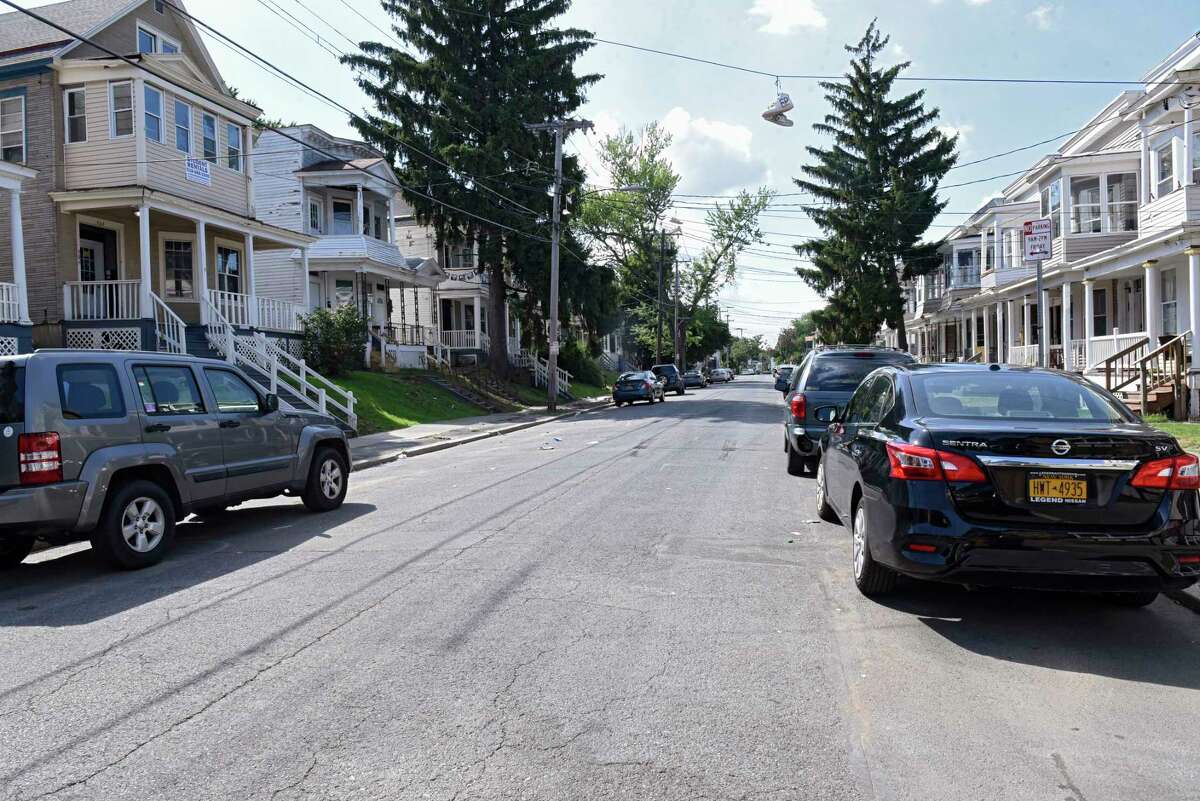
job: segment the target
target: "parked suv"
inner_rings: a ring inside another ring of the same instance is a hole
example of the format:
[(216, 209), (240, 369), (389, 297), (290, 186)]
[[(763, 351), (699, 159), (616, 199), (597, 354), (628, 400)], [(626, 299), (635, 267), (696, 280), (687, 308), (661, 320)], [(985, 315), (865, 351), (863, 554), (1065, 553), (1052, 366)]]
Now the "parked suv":
[(225, 362), (161, 353), (59, 350), (41, 350), (29, 355), (0, 358), (0, 567), (16, 565), (28, 555), (39, 536), (55, 543), (89, 538), (95, 551), (115, 566), (138, 569), (160, 561), (173, 544), (176, 523), (190, 513), (218, 510), (245, 500), (286, 494), (300, 496), (311, 511), (328, 511), (341, 506), (347, 490), (350, 465), (347, 436), (332, 419), (316, 414), (280, 409), (277, 396), (259, 392), (241, 371)]
[(652, 367), (651, 371), (662, 380), (666, 391), (673, 391), (678, 395), (685, 395), (685, 382), (682, 374), (675, 364), (660, 364)]
[(802, 476), (805, 470), (815, 473), (820, 458), (819, 443), (829, 424), (816, 419), (813, 413), (818, 406), (845, 406), (864, 377), (880, 366), (912, 363), (916, 360), (908, 353), (894, 349), (866, 346), (846, 345), (819, 348), (807, 355), (801, 364), (791, 371), (784, 392), (786, 409), (784, 417), (785, 448), (788, 473)]

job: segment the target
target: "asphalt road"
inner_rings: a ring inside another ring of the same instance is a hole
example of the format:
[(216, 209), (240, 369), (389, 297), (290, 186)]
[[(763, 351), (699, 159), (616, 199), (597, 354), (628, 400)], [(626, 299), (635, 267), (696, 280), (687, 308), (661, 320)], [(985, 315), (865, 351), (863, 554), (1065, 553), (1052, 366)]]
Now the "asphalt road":
[(344, 509), (325, 516), (308, 515), (296, 501), (252, 503), (219, 520), (184, 523), (176, 552), (162, 565), (137, 573), (107, 573), (82, 549), (52, 551), (4, 577), (0, 593), (0, 794), (11, 799), (798, 799), (1166, 801), (1200, 798), (1200, 617), (1164, 599), (1140, 611), (1113, 608), (1085, 597), (909, 585), (885, 605), (864, 599), (852, 588), (849, 539), (840, 528), (815, 521), (810, 480), (786, 476), (781, 448), (781, 402), (765, 378), (744, 378), (661, 404), (608, 410), (358, 473)]

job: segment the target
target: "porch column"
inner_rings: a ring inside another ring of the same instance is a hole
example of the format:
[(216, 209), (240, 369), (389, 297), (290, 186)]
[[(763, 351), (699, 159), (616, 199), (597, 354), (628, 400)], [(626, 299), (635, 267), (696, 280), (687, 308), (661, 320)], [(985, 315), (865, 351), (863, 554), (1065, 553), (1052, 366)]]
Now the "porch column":
[(309, 275), (309, 253), (307, 247), (301, 247), (301, 254), (302, 282), (302, 293), (304, 314), (308, 314), (311, 308), (311, 291)]
[(1092, 341), (1094, 337), (1094, 281), (1086, 278), (1083, 282), (1084, 296), (1084, 338), (1085, 342), (1084, 371), (1092, 364), (1092, 352), (1093, 348)]
[(1139, 202), (1144, 205), (1150, 201), (1150, 163), (1149, 134), (1143, 115), (1138, 122), (1140, 137), (1140, 178), (1139, 182), (1140, 194)]
[(992, 322), (989, 307), (985, 305), (982, 310), (983, 314), (983, 337), (984, 341), (983, 345), (984, 351), (981, 360), (984, 364), (991, 362), (991, 326)]
[(195, 222), (196, 232), (196, 259), (195, 284), (197, 296), (199, 303), (200, 320), (202, 324), (207, 323), (207, 268), (208, 262), (206, 244), (206, 223), (200, 219)]
[(478, 292), (473, 296), (474, 318), (475, 349), (482, 349), (481, 334), (481, 318), (480, 313), (481, 309), (480, 296)]
[(16, 286), (19, 322), (25, 324), (32, 324), (29, 311), (27, 282), (23, 242), (23, 231), (21, 201), (20, 197), (21, 189), (19, 184), (9, 190), (10, 200), (10, 227), (13, 275), (13, 282)]
[(1028, 295), (1022, 295), (1022, 308), (1023, 324), (1022, 333), (1023, 337), (1022, 344), (1027, 349), (1032, 343), (1031, 320), (1031, 307), (1028, 300)]
[(1011, 362), (1012, 355), (1011, 351), (1016, 345), (1016, 336), (1017, 326), (1014, 315), (1015, 301), (1011, 299), (1005, 301), (1006, 305), (1007, 339), (1007, 361)]
[[(1191, 342), (1191, 365), (1192, 371), (1200, 371), (1200, 314), (1200, 248), (1191, 247), (1184, 250), (1188, 260), (1189, 290), (1189, 309), (1192, 333)], [(1193, 410), (1200, 410), (1200, 403), (1193, 405)]]
[(143, 203), (139, 208), (138, 217), (139, 239), (140, 288), (139, 297), (139, 317), (153, 319), (154, 311), (151, 305), (151, 253), (150, 230), (150, 207)]
[(361, 183), (355, 184), (356, 196), (356, 200), (353, 218), (354, 222), (354, 235), (361, 235), (363, 231), (363, 188)]
[(394, 194), (388, 198), (387, 204), (388, 224), (386, 228), (388, 232), (388, 243), (396, 245), (396, 230), (394, 208)]
[(1185, 186), (1193, 184), (1193, 171), (1192, 167), (1195, 156), (1195, 151), (1193, 139), (1194, 123), (1194, 110), (1192, 106), (1184, 106), (1183, 147), (1184, 156), (1183, 165), (1184, 169), (1183, 182)]
[(1048, 288), (1044, 288), (1039, 299), (1038, 310), (1038, 351), (1039, 357), (1038, 366), (1045, 367), (1049, 366), (1049, 318), (1049, 304), (1050, 292)]
[(244, 236), (245, 266), (246, 275), (245, 279), (248, 297), (247, 301), (248, 307), (247, 311), (249, 326), (258, 327), (259, 319), (255, 281), (253, 235), (247, 232)]
[[(1071, 314), (1072, 290), (1070, 281), (1065, 281), (1062, 287), (1062, 343), (1064, 347), (1068, 346), (1072, 338), (1071, 323)], [(1064, 350), (1064, 358), (1066, 353)]]
[(972, 356), (975, 352), (977, 340), (976, 321), (976, 310), (972, 308), (969, 312), (968, 323), (969, 336), (968, 343), (968, 348), (967, 357)]
[(1144, 277), (1143, 283), (1145, 310), (1144, 314), (1145, 326), (1145, 331), (1150, 340), (1150, 346), (1151, 350), (1157, 347), (1158, 337), (1162, 334), (1160, 269), (1156, 260), (1148, 260), (1143, 263)]
[(1005, 333), (1006, 329), (1011, 323), (1005, 314), (1005, 310), (1003, 301), (997, 301), (995, 309), (996, 311), (996, 362), (1001, 363), (1006, 362), (1006, 357), (1005, 348), (1007, 341)]
[(956, 332), (956, 346), (958, 351), (959, 359), (965, 358), (966, 354), (966, 317), (965, 310), (960, 310), (958, 321), (958, 326)]
[(939, 356), (940, 360), (944, 361), (946, 357), (947, 345), (947, 324), (943, 322), (938, 325), (939, 335)]

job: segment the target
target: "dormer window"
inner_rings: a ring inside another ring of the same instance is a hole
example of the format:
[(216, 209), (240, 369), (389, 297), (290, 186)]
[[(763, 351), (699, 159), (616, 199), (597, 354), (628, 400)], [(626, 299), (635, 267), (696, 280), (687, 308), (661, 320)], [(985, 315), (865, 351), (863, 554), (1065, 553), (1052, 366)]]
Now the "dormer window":
[(178, 42), (161, 34), (156, 30), (146, 25), (137, 25), (137, 44), (138, 52), (144, 54), (180, 54), (180, 46)]
[(161, 14), (165, 14), (165, 4), (164, 0), (155, 0), (154, 5), (154, 9), (157, 13)]

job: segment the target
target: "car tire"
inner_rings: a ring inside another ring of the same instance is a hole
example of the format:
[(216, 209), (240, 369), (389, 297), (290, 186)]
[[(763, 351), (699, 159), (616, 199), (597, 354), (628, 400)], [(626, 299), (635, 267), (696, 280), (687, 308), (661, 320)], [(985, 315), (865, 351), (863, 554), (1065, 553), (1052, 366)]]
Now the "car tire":
[(15, 568), (31, 553), (35, 543), (35, 537), (21, 536), (23, 537), (11, 537), (0, 539), (0, 570)]
[(160, 562), (173, 545), (175, 533), (176, 511), (171, 497), (160, 484), (146, 480), (134, 480), (111, 490), (97, 527), (90, 539), (93, 550), (106, 562), (116, 567), (129, 570), (147, 567)]
[(807, 471), (815, 476), (820, 462), (819, 457), (811, 457), (805, 460), (805, 467)]
[(1160, 593), (1155, 591), (1142, 591), (1140, 592), (1128, 592), (1106, 593), (1104, 597), (1112, 604), (1128, 608), (1140, 608), (1151, 605), (1158, 598)]
[(829, 504), (826, 490), (823, 464), (819, 462), (816, 472), (815, 490), (816, 500), (816, 509), (818, 517), (825, 522), (834, 523), (841, 523), (833, 507)]
[(682, 387), (681, 389), (677, 390), (676, 394), (679, 396), (683, 396), (685, 393), (685, 391)]
[(805, 471), (807, 460), (793, 448), (788, 443), (787, 450), (787, 471), (789, 475), (796, 476), (803, 476)]
[(348, 490), (348, 469), (345, 458), (337, 449), (330, 447), (321, 447), (314, 453), (302, 498), (304, 504), (310, 511), (319, 512), (331, 511), (341, 506)]
[(871, 555), (869, 539), (866, 533), (867, 524), (865, 510), (865, 504), (860, 501), (853, 513), (853, 555), (852, 570), (856, 586), (865, 597), (875, 597), (888, 594), (894, 589), (897, 573), (876, 562)]

